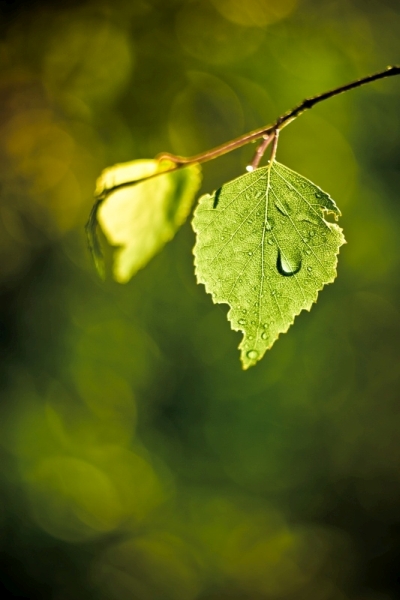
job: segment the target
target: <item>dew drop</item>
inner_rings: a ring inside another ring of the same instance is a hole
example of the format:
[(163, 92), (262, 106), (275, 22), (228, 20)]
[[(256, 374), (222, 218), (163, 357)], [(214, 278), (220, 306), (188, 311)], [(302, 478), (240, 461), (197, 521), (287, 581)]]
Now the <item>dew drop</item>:
[(245, 309), (243, 309), (242, 312), (242, 314), (247, 314), (247, 310)]
[(238, 322), (240, 325), (244, 325), (246, 324), (246, 320), (242, 318), (241, 319), (240, 318)]
[(306, 249), (305, 252), (308, 256), (309, 255), (311, 254), (311, 250), (310, 249)]
[(313, 230), (311, 230), (309, 234), (311, 238), (312, 237), (315, 235), (315, 231)]
[(307, 269), (308, 272), (312, 272), (312, 267), (310, 266), (308, 266)]
[(254, 325), (256, 324), (256, 321), (253, 320), (252, 322), (251, 320), (251, 324)]
[(267, 329), (269, 325), (267, 324), (269, 323), (264, 323), (263, 326), (266, 330)]
[(272, 229), (272, 225), (267, 221), (265, 224), (265, 228), (267, 231), (271, 231)]
[(283, 216), (289, 216), (288, 209), (288, 207), (284, 206), (280, 201), (276, 199), (275, 201), (275, 205), (276, 207)]
[(264, 331), (261, 335), (261, 338), (264, 340), (268, 339), (268, 334), (265, 332)]
[(274, 243), (272, 239), (270, 239), (272, 238), (268, 239), (268, 243), (269, 245), (273, 245), (273, 243)]
[(272, 290), (271, 293), (272, 296), (275, 296), (276, 294), (276, 290)]
[(247, 352), (247, 357), (251, 360), (255, 360), (257, 359), (259, 354), (257, 350), (252, 349)]
[(306, 243), (309, 241), (308, 238), (302, 238), (302, 240), (305, 244)]
[(224, 240), (225, 238), (225, 237), (223, 234), (221, 237), (222, 242)]
[(321, 198), (322, 196), (322, 194), (317, 192), (316, 194), (315, 192), (315, 197), (317, 198)]
[(249, 256), (252, 256), (253, 254), (252, 250), (251, 252), (250, 250), (248, 253)]
[(295, 260), (290, 260), (285, 257), (279, 249), (276, 267), (280, 275), (287, 277), (292, 276), (299, 272), (301, 268), (302, 264), (301, 258), (299, 257)]
[(251, 335), (249, 335), (248, 338), (248, 340), (253, 340), (253, 336)]

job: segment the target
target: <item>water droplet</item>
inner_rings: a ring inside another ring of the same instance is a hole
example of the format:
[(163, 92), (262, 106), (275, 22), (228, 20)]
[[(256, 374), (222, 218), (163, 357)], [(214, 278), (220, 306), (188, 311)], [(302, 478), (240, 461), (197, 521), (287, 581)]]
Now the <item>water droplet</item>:
[(269, 323), (264, 323), (263, 326), (266, 330), (267, 329), (269, 325), (267, 324)]
[(243, 280), (241, 279), (243, 278), (239, 278), (238, 281), (240, 283), (242, 283)]
[(252, 256), (253, 254), (252, 250), (251, 252), (250, 250), (248, 253), (249, 256)]
[(268, 240), (268, 244), (271, 245), (273, 245), (274, 242), (273, 241), (270, 237)]
[(245, 309), (243, 309), (242, 312), (242, 314), (247, 314), (247, 310)]
[(251, 335), (249, 335), (248, 338), (248, 340), (253, 340), (253, 336)]
[(282, 254), (279, 249), (276, 266), (278, 271), (281, 275), (286, 277), (294, 275), (300, 271), (302, 263), (300, 256), (295, 260), (289, 260), (286, 256)]
[(276, 207), (283, 216), (289, 216), (288, 211), (289, 210), (288, 207), (283, 204), (283, 203), (276, 199), (275, 201), (275, 205)]
[(224, 240), (225, 238), (225, 237), (223, 234), (221, 237), (221, 240)]
[(276, 294), (276, 290), (272, 290), (271, 293), (272, 296), (275, 296)]
[(322, 194), (317, 192), (316, 194), (315, 192), (315, 197), (317, 198), (321, 198), (322, 196)]
[(310, 249), (306, 249), (305, 252), (308, 256), (309, 255), (311, 254), (311, 250)]
[(313, 230), (311, 230), (309, 234), (311, 238), (312, 237), (315, 235), (315, 231)]
[(253, 320), (252, 322), (251, 320), (251, 324), (254, 325), (256, 324), (256, 321)]
[(271, 231), (272, 229), (272, 225), (267, 221), (265, 224), (265, 228), (267, 231)]
[(310, 266), (308, 266), (307, 269), (308, 272), (312, 272), (312, 267)]
[(257, 359), (259, 354), (257, 350), (252, 349), (247, 352), (247, 357), (251, 360), (255, 360)]
[(265, 332), (264, 331), (261, 335), (261, 338), (264, 340), (268, 339), (268, 334)]
[(305, 244), (306, 243), (309, 241), (308, 238), (302, 238), (302, 240)]
[(244, 325), (246, 324), (246, 320), (242, 318), (241, 319), (240, 318), (238, 322), (240, 325)]

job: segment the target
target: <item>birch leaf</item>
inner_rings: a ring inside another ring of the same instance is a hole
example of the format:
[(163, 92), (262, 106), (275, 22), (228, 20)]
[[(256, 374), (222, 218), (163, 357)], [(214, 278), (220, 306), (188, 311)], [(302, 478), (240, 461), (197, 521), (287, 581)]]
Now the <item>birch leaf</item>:
[(193, 227), (197, 235), (194, 251), (197, 281), (204, 284), (215, 303), (227, 303), (230, 307), (228, 316), (232, 329), (243, 332), (243, 338), (239, 346), (244, 370), (256, 364), (282, 333), (286, 332), (298, 314), (304, 309), (309, 310), (324, 285), (332, 282), (336, 276), (337, 257), (340, 247), (345, 241), (341, 228), (325, 219), (326, 213), (332, 213), (336, 219), (341, 214), (331, 197), (310, 181), (279, 163), (274, 162), (223, 185), (215, 194), (202, 196), (194, 215)]
[(139, 160), (116, 165), (103, 171), (97, 182), (96, 195), (100, 196), (105, 191), (117, 185), (136, 181), (157, 173), (162, 174), (148, 180), (117, 189), (109, 194), (98, 210), (97, 220), (109, 244), (117, 247), (114, 253), (113, 268), (113, 276), (119, 283), (125, 283), (140, 269), (172, 238), (188, 216), (196, 193), (201, 183), (201, 171), (197, 164), (168, 173), (161, 173), (173, 165), (168, 161), (161, 161), (155, 160)]

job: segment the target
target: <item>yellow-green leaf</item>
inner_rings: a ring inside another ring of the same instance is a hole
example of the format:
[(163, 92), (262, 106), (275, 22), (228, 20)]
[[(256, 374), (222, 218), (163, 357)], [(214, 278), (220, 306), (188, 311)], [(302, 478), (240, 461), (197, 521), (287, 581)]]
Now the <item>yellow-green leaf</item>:
[(105, 191), (125, 183), (137, 181), (157, 173), (161, 174), (139, 183), (116, 189), (109, 194), (99, 208), (97, 218), (103, 232), (110, 245), (117, 247), (114, 253), (113, 272), (114, 278), (121, 283), (125, 283), (140, 269), (172, 238), (188, 216), (196, 193), (201, 183), (201, 173), (199, 165), (193, 165), (167, 173), (162, 173), (174, 165), (168, 161), (160, 161), (155, 160), (139, 160), (116, 165), (103, 171), (97, 182), (96, 195), (101, 196)]
[(340, 227), (324, 219), (325, 213), (333, 213), (336, 219), (341, 213), (329, 195), (307, 179), (277, 162), (273, 162), (224, 185), (215, 194), (202, 196), (194, 215), (193, 226), (198, 238), (194, 249), (197, 281), (204, 284), (216, 303), (226, 303), (231, 307), (228, 315), (232, 328), (245, 333), (240, 345), (243, 368), (253, 366), (273, 344), (280, 334), (287, 331), (296, 316), (304, 309), (309, 310), (324, 285), (333, 281), (336, 276), (337, 254), (345, 240)]

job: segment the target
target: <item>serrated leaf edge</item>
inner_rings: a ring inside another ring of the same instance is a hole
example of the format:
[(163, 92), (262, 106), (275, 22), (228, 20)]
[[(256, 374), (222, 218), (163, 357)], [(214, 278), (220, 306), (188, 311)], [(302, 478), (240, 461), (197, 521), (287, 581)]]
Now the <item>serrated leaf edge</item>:
[[(328, 194), (337, 209), (337, 213), (331, 209), (321, 206), (322, 215), (322, 219), (330, 229), (334, 229), (339, 235), (339, 239), (340, 243), (337, 251), (334, 255), (336, 258), (334, 266), (334, 274), (330, 279), (323, 281), (320, 287), (315, 290), (315, 297), (311, 300), (309, 305), (302, 308), (294, 314), (292, 319), (284, 330), (280, 331), (277, 337), (265, 350), (265, 352), (257, 359), (255, 363), (246, 365), (242, 358), (242, 352), (240, 352), (240, 359), (243, 370), (247, 370), (258, 362), (264, 355), (278, 340), (281, 335), (286, 333), (294, 323), (296, 317), (304, 311), (310, 312), (312, 307), (317, 302), (318, 296), (325, 286), (334, 282), (337, 276), (337, 271), (338, 257), (342, 246), (347, 243), (342, 228), (338, 225), (325, 220), (324, 216), (328, 214), (333, 214), (336, 220), (341, 214), (340, 210), (332, 198)], [(245, 330), (239, 327), (235, 327), (230, 317), (233, 309), (229, 303), (225, 301), (218, 301), (206, 282), (201, 277), (198, 270), (199, 266), (197, 262), (196, 243), (192, 251), (194, 258), (195, 275), (197, 283), (204, 285), (206, 291), (211, 297), (214, 304), (225, 304), (231, 308), (227, 314), (227, 319), (232, 330), (243, 333), (243, 337), (238, 346), (239, 351), (244, 350)], [(212, 199), (218, 190), (216, 190), (211, 194), (204, 194), (199, 198), (198, 205), (199, 206), (206, 201)], [(196, 235), (200, 232), (194, 226), (194, 219), (192, 219), (192, 227)], [(321, 190), (322, 193), (327, 194), (318, 186), (309, 180), (308, 181), (315, 187)], [(288, 167), (284, 167), (290, 170)]]

